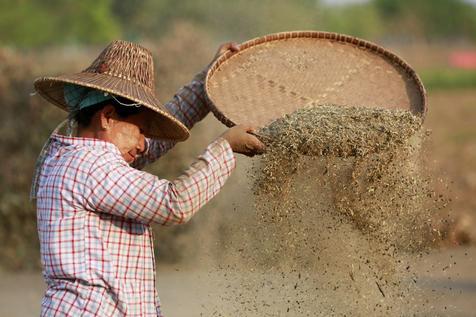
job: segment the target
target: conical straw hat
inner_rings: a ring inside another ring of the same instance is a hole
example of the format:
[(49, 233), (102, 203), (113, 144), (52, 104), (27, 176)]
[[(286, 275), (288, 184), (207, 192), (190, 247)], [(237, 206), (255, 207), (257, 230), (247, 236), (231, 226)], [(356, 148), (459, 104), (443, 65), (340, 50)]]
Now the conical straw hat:
[(118, 96), (125, 98), (153, 110), (148, 127), (145, 132), (148, 136), (179, 141), (185, 140), (189, 135), (189, 130), (167, 110), (158, 99), (155, 91), (154, 68), (152, 56), (148, 50), (136, 44), (123, 41), (115, 41), (106, 47), (93, 63), (86, 69), (79, 73), (54, 77), (45, 77), (37, 79), (34, 84), (35, 88), (44, 98), (63, 109), (68, 110), (64, 95), (64, 84), (68, 83), (100, 90)]
[(252, 124), (258, 127), (262, 127), (279, 118), (309, 104), (333, 104), (337, 105), (394, 108), (406, 109), (417, 115), (424, 116), (426, 109), (426, 93), (421, 81), (413, 69), (396, 55), (372, 43), (353, 37), (334, 33), (310, 31), (278, 33), (251, 40), (241, 44), (239, 53), (228, 52), (215, 61), (207, 73), (206, 82), (207, 95), (213, 104), (213, 112), (224, 124), (231, 126), (238, 124)]

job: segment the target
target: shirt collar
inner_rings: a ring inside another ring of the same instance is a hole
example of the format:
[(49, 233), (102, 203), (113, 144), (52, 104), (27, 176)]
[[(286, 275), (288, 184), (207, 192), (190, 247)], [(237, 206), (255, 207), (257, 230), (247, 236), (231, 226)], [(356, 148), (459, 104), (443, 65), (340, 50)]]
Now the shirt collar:
[(39, 185), (40, 174), (46, 159), (58, 153), (62, 148), (70, 146), (77, 147), (86, 147), (110, 152), (122, 158), (122, 156), (118, 148), (113, 143), (93, 138), (75, 137), (58, 134), (58, 131), (65, 125), (66, 121), (62, 121), (64, 122), (57, 126), (44, 145), (39, 155), (35, 165), (35, 171), (33, 177), (30, 195), (30, 199), (36, 199)]
[(58, 134), (52, 134), (51, 137), (52, 141), (56, 143), (61, 146), (88, 147), (97, 149), (101, 150), (105, 150), (113, 152), (113, 153), (121, 155), (119, 149), (113, 143), (102, 140), (93, 138), (80, 137), (66, 136)]

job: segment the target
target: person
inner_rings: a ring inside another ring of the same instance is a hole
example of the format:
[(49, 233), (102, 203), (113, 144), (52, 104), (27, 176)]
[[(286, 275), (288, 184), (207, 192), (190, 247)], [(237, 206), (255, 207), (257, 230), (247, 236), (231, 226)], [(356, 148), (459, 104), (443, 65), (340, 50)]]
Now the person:
[[(41, 316), (162, 316), (156, 289), (156, 277), (151, 223), (166, 225), (185, 223), (205, 204), (218, 193), (235, 167), (234, 152), (251, 156), (263, 152), (265, 146), (251, 133), (254, 129), (244, 125), (232, 127), (211, 143), (183, 174), (171, 182), (140, 170), (146, 165), (158, 159), (178, 142), (187, 139), (191, 127), (206, 116), (211, 109), (203, 89), (206, 70), (195, 76), (191, 83), (180, 89), (170, 102), (162, 106), (155, 93), (152, 54), (140, 45), (123, 41), (113, 41), (87, 69), (77, 74), (38, 78), (35, 82), (35, 89), (44, 98), (68, 112), (68, 134), (59, 134), (59, 127), (52, 133), (39, 156), (31, 193), (37, 204), (37, 221), (44, 278), (47, 286), (41, 305)], [(236, 44), (226, 43), (219, 48), (216, 58), (228, 50), (238, 51)]]

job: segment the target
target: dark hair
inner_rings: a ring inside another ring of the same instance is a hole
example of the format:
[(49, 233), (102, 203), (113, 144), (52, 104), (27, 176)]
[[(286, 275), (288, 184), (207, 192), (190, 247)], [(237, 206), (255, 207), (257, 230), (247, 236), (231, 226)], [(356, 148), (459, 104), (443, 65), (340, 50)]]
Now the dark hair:
[(113, 105), (117, 114), (118, 114), (120, 118), (125, 118), (132, 115), (136, 114), (142, 111), (144, 107), (130, 106), (125, 106), (120, 103), (129, 104), (134, 103), (124, 98), (114, 97), (118, 100), (113, 99), (107, 100), (80, 110), (73, 114), (73, 120), (81, 127), (87, 127), (91, 122), (92, 118), (97, 112), (101, 110), (107, 105)]

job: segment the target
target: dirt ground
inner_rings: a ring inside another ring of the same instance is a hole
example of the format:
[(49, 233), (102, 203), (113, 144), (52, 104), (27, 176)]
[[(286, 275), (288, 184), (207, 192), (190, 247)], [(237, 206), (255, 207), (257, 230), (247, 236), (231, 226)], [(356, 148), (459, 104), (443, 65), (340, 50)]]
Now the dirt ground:
[[(415, 317), (432, 316), (465, 317), (476, 316), (474, 308), (474, 299), (476, 295), (476, 247), (465, 248), (464, 247), (431, 253), (413, 261), (419, 276), (418, 284), (420, 288), (417, 301), (421, 304)], [(165, 314), (170, 317), (201, 316), (221, 316), (220, 311), (226, 303), (221, 296), (227, 286), (221, 272), (214, 272), (205, 267), (192, 269), (183, 265), (159, 267), (158, 280), (158, 287)], [(41, 275), (37, 273), (12, 274), (0, 273), (0, 316), (12, 317), (35, 316), (39, 314), (40, 303), (44, 287)], [(292, 316), (292, 313), (286, 313), (284, 309), (280, 315)], [(318, 311), (314, 316), (320, 316)]]

